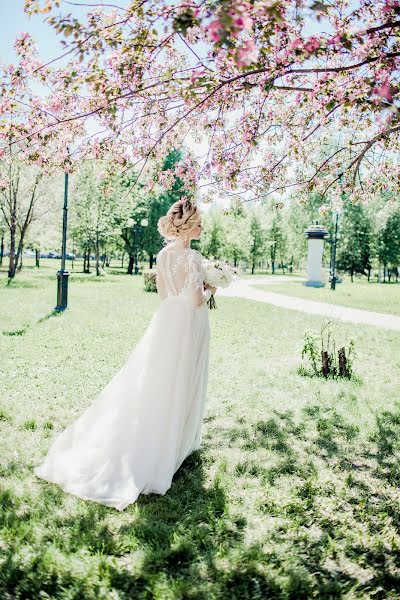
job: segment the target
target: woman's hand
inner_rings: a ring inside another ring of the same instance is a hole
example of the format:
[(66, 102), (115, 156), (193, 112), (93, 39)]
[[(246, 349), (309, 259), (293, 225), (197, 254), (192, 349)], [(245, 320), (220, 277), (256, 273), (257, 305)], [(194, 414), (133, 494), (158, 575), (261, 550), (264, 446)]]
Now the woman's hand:
[(214, 287), (208, 284), (204, 284), (205, 289), (210, 289), (210, 290), (212, 294), (215, 294), (217, 290), (217, 287)]

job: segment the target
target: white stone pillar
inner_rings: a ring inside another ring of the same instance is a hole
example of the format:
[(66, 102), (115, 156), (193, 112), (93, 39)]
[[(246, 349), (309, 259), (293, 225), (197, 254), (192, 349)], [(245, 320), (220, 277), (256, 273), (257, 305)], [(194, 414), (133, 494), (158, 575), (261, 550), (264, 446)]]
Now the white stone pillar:
[(322, 258), (323, 254), (324, 238), (328, 235), (328, 231), (323, 227), (317, 224), (308, 228), (305, 233), (308, 239), (307, 275), (307, 280), (304, 285), (312, 287), (325, 287), (325, 282), (323, 281), (322, 266)]

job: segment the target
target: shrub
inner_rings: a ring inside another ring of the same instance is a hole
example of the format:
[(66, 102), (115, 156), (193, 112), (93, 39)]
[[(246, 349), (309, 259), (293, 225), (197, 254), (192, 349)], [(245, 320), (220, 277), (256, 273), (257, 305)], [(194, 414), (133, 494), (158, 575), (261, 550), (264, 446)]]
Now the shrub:
[(157, 292), (156, 277), (156, 273), (157, 275), (156, 269), (145, 269), (147, 270), (143, 270), (144, 286), (144, 290), (150, 292)]
[(354, 346), (354, 340), (350, 340), (347, 349), (344, 344), (336, 352), (336, 343), (333, 338), (332, 323), (329, 321), (321, 327), (319, 336), (312, 332), (306, 332), (304, 338), (304, 343), (302, 351), (302, 359), (308, 358), (311, 369), (300, 367), (299, 372), (303, 375), (310, 375), (328, 378), (337, 378), (352, 379), (354, 375), (353, 368), (353, 359), (355, 355)]

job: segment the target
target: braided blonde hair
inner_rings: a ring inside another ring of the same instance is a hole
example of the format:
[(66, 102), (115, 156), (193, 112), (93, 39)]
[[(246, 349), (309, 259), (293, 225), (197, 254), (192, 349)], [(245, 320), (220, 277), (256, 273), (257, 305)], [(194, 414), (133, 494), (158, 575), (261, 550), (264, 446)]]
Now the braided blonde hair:
[(157, 228), (159, 232), (167, 241), (180, 237), (184, 237), (199, 223), (201, 216), (197, 205), (193, 202), (187, 200), (184, 202), (178, 201), (171, 205), (166, 215), (158, 219)]

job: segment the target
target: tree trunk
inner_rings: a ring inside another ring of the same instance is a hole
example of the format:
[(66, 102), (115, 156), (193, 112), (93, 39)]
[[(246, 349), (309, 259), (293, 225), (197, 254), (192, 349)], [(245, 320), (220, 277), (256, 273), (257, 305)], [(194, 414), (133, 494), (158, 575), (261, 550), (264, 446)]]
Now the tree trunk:
[(106, 255), (106, 260), (105, 264), (107, 267), (111, 267), (111, 253), (110, 253)]
[(351, 268), (351, 282), (355, 281), (354, 280), (353, 278), (354, 276), (354, 270), (355, 269)]
[(345, 348), (343, 347), (338, 350), (339, 376), (344, 378), (348, 378), (349, 376), (347, 365), (347, 358), (345, 352)]
[(39, 249), (36, 248), (35, 251), (35, 264), (38, 269), (40, 266), (39, 261), (40, 257), (40, 253)]
[(131, 252), (129, 255), (129, 262), (127, 272), (128, 275), (132, 275), (133, 271), (134, 260), (134, 256)]
[(86, 248), (84, 254), (84, 273), (89, 274), (90, 272), (90, 248)]
[[(17, 223), (17, 190), (14, 191), (14, 195), (13, 208), (11, 212), (11, 219), (10, 238), (11, 236), (10, 251), (9, 279), (15, 276), (17, 266), (19, 271), (22, 267), (22, 260), (23, 246), (26, 232), (32, 220), (37, 188), (41, 175), (38, 175), (31, 193), (31, 196), (29, 205), (23, 225), (21, 226), (21, 230), (17, 253), (15, 254), (16, 231)], [(18, 262), (20, 258), (20, 265), (18, 266)], [(13, 247), (12, 254), (11, 253), (11, 247)]]
[(17, 256), (16, 254), (17, 271), (20, 272), (22, 268), (23, 264), (23, 245), (20, 243), (18, 247)]
[(16, 231), (17, 220), (15, 207), (11, 212), (10, 235), (9, 263), (8, 276), (10, 279), (14, 278), (16, 272), (15, 255)]
[(100, 252), (99, 246), (99, 242), (98, 238), (96, 238), (95, 245), (95, 260), (96, 276), (100, 276), (100, 261), (99, 250)]
[(330, 370), (329, 359), (328, 352), (324, 350), (321, 351), (322, 367), (322, 372), (324, 377), (327, 378), (329, 374)]
[(154, 255), (152, 254), (150, 254), (149, 263), (149, 268), (152, 269), (153, 267), (154, 259)]
[(0, 249), (0, 267), (2, 266), (4, 251), (4, 235), (1, 236)]
[(121, 268), (123, 268), (124, 264), (124, 262), (125, 250), (122, 254), (121, 263)]

